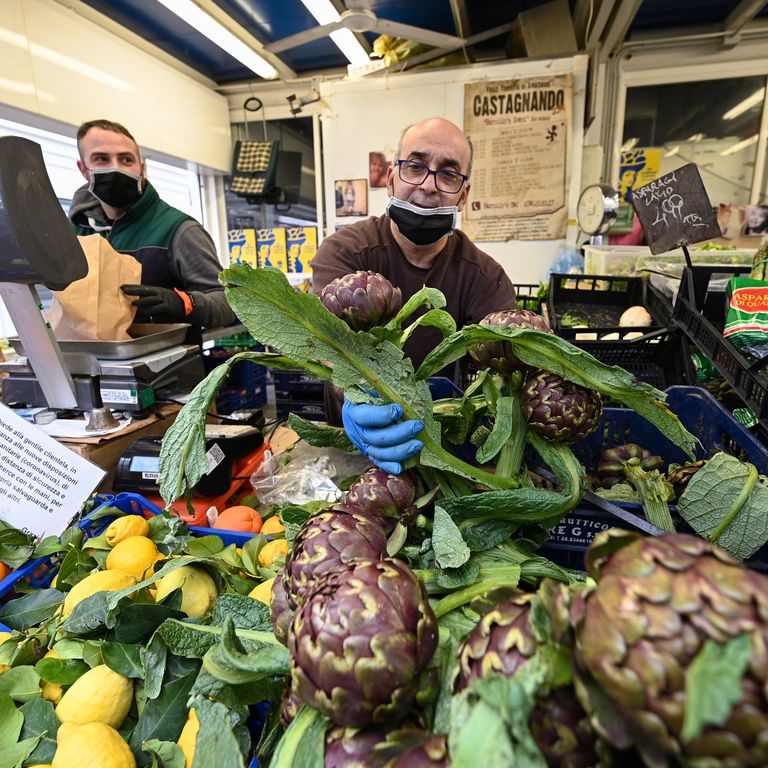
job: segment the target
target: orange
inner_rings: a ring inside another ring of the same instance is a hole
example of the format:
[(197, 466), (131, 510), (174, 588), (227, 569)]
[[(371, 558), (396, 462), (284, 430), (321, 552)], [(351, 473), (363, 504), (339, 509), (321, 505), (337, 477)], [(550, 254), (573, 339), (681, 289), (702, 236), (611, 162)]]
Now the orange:
[(240, 505), (230, 507), (223, 510), (218, 517), (213, 527), (219, 529), (229, 530), (256, 534), (260, 532), (262, 528), (262, 519), (259, 513), (250, 507)]
[(0, 580), (5, 579), (11, 573), (13, 569), (8, 566), (7, 564), (0, 562)]
[(282, 533), (286, 530), (278, 514), (267, 519), (263, 524), (261, 531), (262, 534), (266, 535)]

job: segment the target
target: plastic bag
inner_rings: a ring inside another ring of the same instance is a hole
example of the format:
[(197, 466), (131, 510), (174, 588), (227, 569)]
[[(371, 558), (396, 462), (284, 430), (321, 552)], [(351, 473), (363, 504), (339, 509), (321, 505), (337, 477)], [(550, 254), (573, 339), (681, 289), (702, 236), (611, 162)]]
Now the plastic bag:
[(251, 486), (262, 504), (267, 506), (275, 504), (280, 505), (294, 504), (299, 505), (314, 501), (334, 502), (342, 497), (342, 492), (332, 480), (336, 473), (336, 469), (327, 456), (317, 457), (302, 465), (294, 461), (282, 466), (271, 452), (267, 451), (262, 462), (250, 478)]

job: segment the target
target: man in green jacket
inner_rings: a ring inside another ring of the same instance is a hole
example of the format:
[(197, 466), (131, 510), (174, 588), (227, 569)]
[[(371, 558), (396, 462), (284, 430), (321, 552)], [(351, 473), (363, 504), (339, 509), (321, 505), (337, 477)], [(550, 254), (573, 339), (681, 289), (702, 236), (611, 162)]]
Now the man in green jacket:
[(229, 325), (236, 319), (226, 300), (218, 275), (221, 269), (212, 239), (196, 220), (164, 202), (146, 178), (145, 165), (136, 142), (127, 129), (120, 124), (105, 120), (94, 120), (82, 124), (76, 133), (80, 159), (77, 164), (87, 184), (75, 191), (69, 216), (77, 235), (98, 233), (107, 239), (115, 250), (133, 255), (142, 265), (141, 285), (120, 285), (124, 293), (137, 298), (132, 302), (137, 308), (135, 323), (166, 323), (185, 322), (208, 328)]

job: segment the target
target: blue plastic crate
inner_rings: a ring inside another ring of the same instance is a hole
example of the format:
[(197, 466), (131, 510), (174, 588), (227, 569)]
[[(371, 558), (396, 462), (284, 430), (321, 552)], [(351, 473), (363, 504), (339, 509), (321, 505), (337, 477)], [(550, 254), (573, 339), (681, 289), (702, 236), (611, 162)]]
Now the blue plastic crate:
[[(126, 492), (113, 496), (103, 496), (103, 501), (86, 517), (78, 523), (85, 533), (87, 539), (101, 534), (117, 516), (103, 516), (94, 520), (94, 516), (106, 507), (114, 507), (124, 514), (138, 514), (143, 516), (160, 514), (162, 510), (139, 494)], [(0, 599), (9, 593), (18, 581), (26, 578), (32, 587), (38, 589), (49, 587), (60, 565), (60, 559), (52, 557), (43, 557), (31, 560), (10, 574), (0, 582)], [(226, 546), (233, 544), (241, 548), (254, 534), (198, 526), (190, 526), (189, 531), (196, 536), (217, 535)]]

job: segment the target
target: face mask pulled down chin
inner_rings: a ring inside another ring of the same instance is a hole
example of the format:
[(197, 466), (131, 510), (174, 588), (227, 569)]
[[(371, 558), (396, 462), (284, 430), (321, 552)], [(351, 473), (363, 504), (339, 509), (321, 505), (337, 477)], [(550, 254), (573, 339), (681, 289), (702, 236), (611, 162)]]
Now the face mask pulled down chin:
[(89, 191), (103, 203), (115, 208), (122, 209), (137, 201), (142, 193), (142, 177), (133, 173), (115, 168), (105, 168), (103, 169), (89, 169), (90, 174)]
[(416, 245), (428, 245), (436, 242), (453, 231), (456, 227), (458, 208), (454, 206), (447, 206), (428, 209), (419, 207), (395, 197), (390, 197), (386, 210), (391, 219), (395, 222), (401, 234)]

